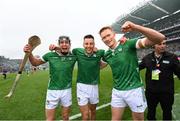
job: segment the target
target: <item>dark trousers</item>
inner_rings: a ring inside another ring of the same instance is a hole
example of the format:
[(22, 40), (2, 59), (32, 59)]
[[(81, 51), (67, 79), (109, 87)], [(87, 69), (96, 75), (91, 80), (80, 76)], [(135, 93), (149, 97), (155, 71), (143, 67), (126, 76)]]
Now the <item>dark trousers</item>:
[(168, 93), (154, 93), (146, 91), (145, 94), (146, 92), (146, 96), (148, 108), (147, 119), (150, 120), (156, 120), (156, 108), (158, 104), (159, 102), (161, 107), (162, 108), (163, 114), (163, 120), (172, 120), (172, 106), (174, 102), (174, 94)]
[(6, 74), (4, 72), (3, 75), (4, 77), (2, 78), (6, 79)]

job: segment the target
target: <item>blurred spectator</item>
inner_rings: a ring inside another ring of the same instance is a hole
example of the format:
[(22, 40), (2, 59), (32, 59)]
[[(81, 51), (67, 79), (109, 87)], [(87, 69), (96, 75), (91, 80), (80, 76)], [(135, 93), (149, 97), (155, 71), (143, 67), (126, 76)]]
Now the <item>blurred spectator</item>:
[(7, 77), (7, 70), (5, 69), (3, 69), (3, 73), (2, 74), (4, 79), (8, 78)]

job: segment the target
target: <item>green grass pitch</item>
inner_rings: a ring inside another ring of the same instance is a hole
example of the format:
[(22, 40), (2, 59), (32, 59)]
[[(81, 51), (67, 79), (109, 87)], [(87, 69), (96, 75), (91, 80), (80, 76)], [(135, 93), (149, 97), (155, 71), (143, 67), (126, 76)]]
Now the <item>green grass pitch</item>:
[[(16, 74), (8, 74), (6, 80), (3, 80), (3, 76), (0, 76), (0, 120), (45, 120), (45, 115), (44, 110), (46, 91), (48, 83), (48, 71), (37, 71), (37, 72), (29, 75), (29, 76), (25, 73), (23, 73), (20, 79), (16, 89), (15, 93), (11, 99), (12, 100), (8, 100), (4, 99), (4, 97), (9, 91), (15, 78)], [(111, 98), (112, 80), (112, 76), (111, 71), (109, 67), (106, 68), (102, 70), (101, 71), (101, 79), (99, 87), (100, 102), (99, 102), (98, 106), (109, 103)], [(173, 115), (175, 119), (180, 119), (180, 82), (176, 77), (175, 80), (175, 91), (176, 93), (175, 98), (175, 102), (173, 108)], [(73, 79), (73, 85), (72, 89), (73, 95), (73, 104), (71, 108), (71, 116), (80, 113), (79, 110), (76, 99), (76, 78), (77, 72), (75, 68)], [(110, 106), (107, 106), (97, 111), (97, 120), (110, 120), (111, 118), (111, 110)], [(127, 108), (124, 113), (123, 119), (126, 120), (131, 120), (131, 114), (129, 109)], [(162, 120), (162, 113), (160, 107), (158, 107), (157, 110), (157, 119)], [(57, 120), (61, 119), (60, 113), (60, 109), (58, 106), (56, 114), (56, 118)], [(141, 72), (142, 78), (143, 80), (144, 78), (144, 71)], [(81, 117), (78, 118), (74, 120), (82, 119), (81, 118)], [(146, 116), (146, 111), (145, 114)]]

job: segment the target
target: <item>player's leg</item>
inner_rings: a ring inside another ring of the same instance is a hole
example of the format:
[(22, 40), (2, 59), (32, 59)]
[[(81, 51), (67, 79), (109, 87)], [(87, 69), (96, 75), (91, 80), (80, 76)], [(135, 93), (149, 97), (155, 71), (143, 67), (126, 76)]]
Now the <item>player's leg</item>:
[(110, 119), (115, 120), (122, 120), (122, 115), (123, 117), (124, 110), (127, 105), (124, 101), (123, 96), (124, 91), (120, 91), (113, 88), (112, 93), (111, 106), (112, 118)]
[(54, 121), (55, 109), (46, 109), (46, 120), (49, 121)]
[(140, 87), (141, 88), (138, 88), (126, 91), (126, 95), (127, 95), (125, 98), (126, 103), (127, 103), (130, 108), (132, 112), (132, 116), (133, 120), (144, 120), (144, 112), (147, 106), (147, 103), (145, 98), (144, 89)]
[(65, 121), (69, 120), (70, 110), (71, 112), (70, 108), (72, 107), (68, 106), (68, 107), (61, 106), (62, 108), (60, 109), (62, 109), (61, 113), (63, 121)]
[(136, 112), (132, 112), (132, 117), (134, 121), (139, 121), (137, 120), (142, 121), (144, 120), (144, 112), (140, 113)]
[(96, 119), (96, 108), (97, 104), (89, 104), (88, 108), (89, 106), (89, 119), (93, 121)]
[(98, 85), (89, 85), (90, 92), (89, 93), (89, 98), (90, 96), (89, 101), (89, 119), (91, 120), (95, 120), (96, 118), (96, 107), (99, 102), (99, 94)]
[(122, 120), (123, 115), (125, 107), (120, 107), (122, 108), (118, 107), (111, 107), (112, 117), (111, 121), (112, 120), (113, 121)]
[(79, 105), (80, 111), (82, 116), (82, 120), (85, 121), (89, 119), (89, 109), (88, 104), (84, 105)]
[(69, 120), (70, 110), (71, 112), (70, 108), (72, 104), (72, 90), (70, 87), (69, 89), (61, 90), (61, 93), (59, 93), (60, 95), (59, 94), (61, 101), (60, 102), (62, 109), (62, 119), (65, 121), (65, 120)]
[(89, 119), (89, 109), (88, 104), (89, 100), (88, 97), (89, 99), (88, 94), (88, 89), (87, 85), (81, 83), (77, 83), (77, 99), (80, 110), (82, 116), (82, 120), (84, 120), (84, 121)]
[(46, 120), (49, 121), (55, 120), (54, 115), (55, 117), (55, 110), (58, 105), (59, 101), (58, 102), (58, 97), (56, 96), (56, 92), (55, 91), (57, 90), (47, 90), (46, 101), (46, 112), (45, 110), (46, 116)]

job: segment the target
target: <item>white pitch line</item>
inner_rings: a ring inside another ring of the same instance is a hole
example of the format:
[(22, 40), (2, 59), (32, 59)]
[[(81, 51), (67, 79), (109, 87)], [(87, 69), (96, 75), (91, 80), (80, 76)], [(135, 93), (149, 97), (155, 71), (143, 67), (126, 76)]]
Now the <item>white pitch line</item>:
[(81, 114), (79, 113), (75, 115), (74, 115), (69, 118), (71, 120), (81, 117)]
[[(174, 120), (176, 120), (176, 116), (173, 110), (172, 111), (172, 115)], [(174, 105), (174, 107), (175, 107), (175, 106)]]
[(102, 105), (97, 107), (96, 110), (97, 110), (101, 109), (110, 105), (110, 103), (106, 103), (108, 104), (104, 104)]
[(175, 93), (175, 97), (179, 95), (178, 93)]
[[(96, 110), (99, 110), (110, 105), (110, 103), (106, 103), (108, 104), (104, 104), (102, 105), (97, 107)], [(81, 117), (81, 113), (77, 113), (79, 114), (74, 115), (69, 118), (71, 120)]]
[[(176, 119), (176, 116), (173, 110), (172, 109), (172, 113), (173, 119), (177, 120)], [(177, 92), (175, 95), (175, 97), (179, 95)], [(174, 104), (173, 107), (176, 108), (178, 107)]]

